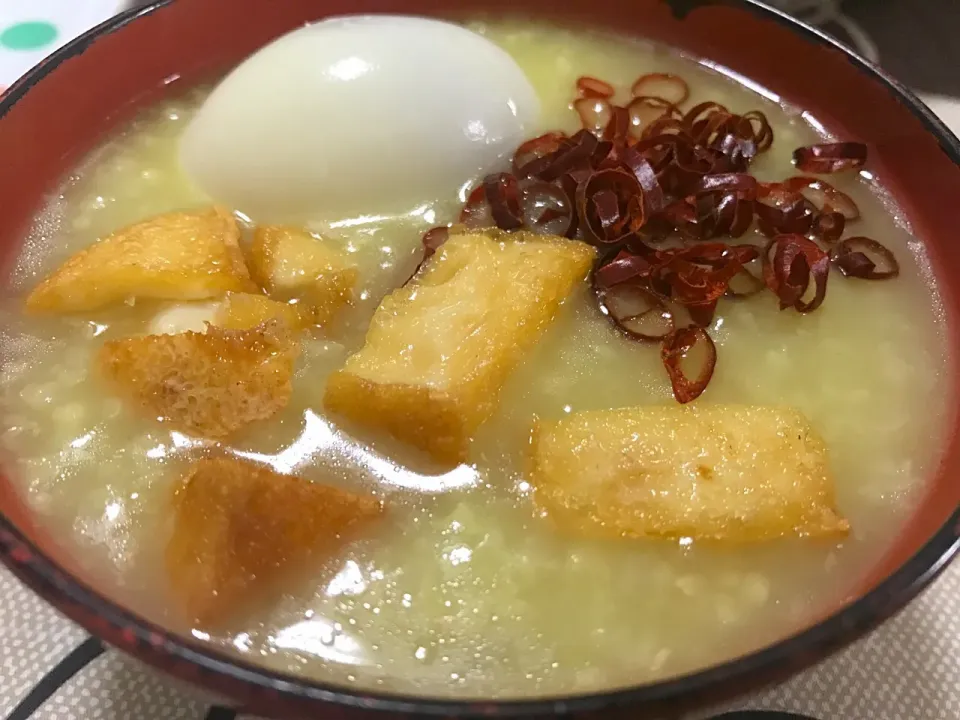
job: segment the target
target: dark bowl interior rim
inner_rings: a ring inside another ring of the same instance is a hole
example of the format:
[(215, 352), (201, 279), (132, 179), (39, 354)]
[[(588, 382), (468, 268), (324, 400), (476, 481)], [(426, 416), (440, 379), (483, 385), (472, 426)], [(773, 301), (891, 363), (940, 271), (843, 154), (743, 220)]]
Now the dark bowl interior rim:
[[(162, 637), (162, 653), (197, 666), (212, 675), (279, 693), (298, 700), (327, 702), (367, 710), (458, 717), (527, 716), (592, 712), (635, 704), (680, 702), (682, 698), (714, 693), (717, 688), (751, 676), (778, 677), (781, 673), (798, 670), (853, 641), (899, 611), (942, 572), (960, 550), (960, 506), (919, 551), (880, 584), (815, 625), (764, 648), (704, 669), (655, 683), (575, 695), (518, 700), (442, 699), (374, 692), (315, 681), (267, 669), (202, 646), (159, 627), (109, 599), (77, 579), (33, 544), (0, 508), (0, 559), (18, 578), (74, 620), (95, 617), (115, 632), (131, 636), (138, 643), (154, 645)], [(755, 0), (719, 0), (784, 24), (794, 32), (843, 54), (856, 68), (884, 86), (921, 121), (953, 163), (960, 165), (960, 141), (912, 92), (888, 74), (823, 32)], [(27, 92), (66, 60), (85, 51), (97, 37), (121, 30), (124, 26), (179, 0), (159, 0), (121, 13), (63, 46), (12, 85), (0, 102), (0, 121)], [(683, 0), (669, 3), (686, 11), (700, 5), (716, 4), (718, 0)], [(71, 613), (71, 606), (87, 609), (94, 615)], [(95, 635), (99, 629), (87, 626)]]

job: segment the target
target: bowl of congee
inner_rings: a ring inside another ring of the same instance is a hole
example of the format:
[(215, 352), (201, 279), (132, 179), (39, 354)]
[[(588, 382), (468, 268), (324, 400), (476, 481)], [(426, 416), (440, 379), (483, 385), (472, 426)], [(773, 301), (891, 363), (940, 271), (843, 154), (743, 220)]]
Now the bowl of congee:
[(898, 611), (948, 564), (960, 542), (960, 455), (956, 411), (960, 196), (959, 142), (903, 86), (814, 30), (751, 2), (473, 0), (452, 4), (419, 0), (162, 0), (119, 16), (60, 50), (11, 88), (0, 103), (3, 258), (0, 554), (16, 575), (59, 610), (112, 645), (255, 714), (272, 717), (517, 716), (675, 717), (783, 679), (849, 643)]

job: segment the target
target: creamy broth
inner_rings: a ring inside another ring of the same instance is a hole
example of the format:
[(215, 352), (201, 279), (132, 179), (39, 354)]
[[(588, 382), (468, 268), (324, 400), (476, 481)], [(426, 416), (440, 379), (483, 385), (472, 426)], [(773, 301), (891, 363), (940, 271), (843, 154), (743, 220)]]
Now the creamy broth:
[[(145, 332), (163, 304), (142, 302), (81, 316), (26, 319), (18, 297), (2, 307), (4, 441), (31, 506), (112, 594), (157, 622), (273, 668), (356, 686), (443, 696), (519, 697), (589, 691), (655, 680), (716, 663), (790, 634), (848, 596), (908, 513), (934, 465), (944, 416), (942, 321), (921, 250), (868, 179), (830, 178), (857, 201), (863, 213), (855, 232), (879, 239), (897, 255), (903, 271), (895, 282), (869, 283), (831, 275), (827, 301), (815, 314), (780, 312), (770, 296), (722, 302), (711, 330), (720, 354), (715, 377), (699, 403), (787, 404), (804, 412), (828, 444), (840, 508), (853, 528), (844, 542), (785, 540), (752, 547), (705, 547), (692, 542), (589, 540), (564, 537), (533, 510), (521, 463), (533, 415), (553, 419), (571, 411), (674, 402), (656, 347), (631, 342), (616, 333), (585, 288), (567, 301), (558, 319), (505, 385), (499, 410), (476, 434), (469, 463), (446, 473), (396, 442), (353, 440), (362, 433), (323, 416), (324, 378), (361, 344), (367, 321), (382, 296), (407, 278), (420, 259), (420, 235), (429, 227), (456, 219), (459, 187), (399, 217), (316, 217), (312, 226), (348, 249), (360, 269), (359, 298), (337, 327), (304, 339), (290, 406), (269, 421), (255, 424), (228, 440), (233, 451), (309, 479), (380, 492), (390, 508), (383, 523), (315, 573), (293, 580), (283, 596), (226, 632), (187, 627), (175, 613), (159, 567), (169, 527), (171, 488), (203, 444), (146, 420), (109, 393), (91, 362), (103, 340)], [(15, 290), (25, 291), (70, 254), (123, 225), (161, 212), (206, 204), (177, 167), (176, 143), (186, 121), (207, 93), (197, 89), (147, 111), (90, 156), (39, 218), (14, 272)], [(678, 72), (691, 84), (692, 100), (714, 99), (739, 112), (760, 108), (776, 132), (773, 148), (750, 168), (763, 181), (789, 177), (791, 149), (819, 139), (805, 118), (674, 52), (623, 39), (538, 25), (499, 23), (473, 25), (513, 55), (539, 91), (543, 106), (542, 129), (577, 130), (580, 121), (568, 105), (577, 76), (594, 75), (625, 89), (641, 72)]]

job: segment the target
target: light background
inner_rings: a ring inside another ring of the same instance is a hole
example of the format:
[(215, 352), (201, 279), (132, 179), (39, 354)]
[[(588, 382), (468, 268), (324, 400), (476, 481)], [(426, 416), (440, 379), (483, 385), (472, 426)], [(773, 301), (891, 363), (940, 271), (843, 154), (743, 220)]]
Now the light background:
[[(122, 0), (0, 0), (0, 87), (6, 87), (46, 56), (73, 38), (105, 20), (122, 9), (127, 4)], [(52, 29), (54, 37), (44, 42)], [(29, 47), (21, 47), (25, 42)]]

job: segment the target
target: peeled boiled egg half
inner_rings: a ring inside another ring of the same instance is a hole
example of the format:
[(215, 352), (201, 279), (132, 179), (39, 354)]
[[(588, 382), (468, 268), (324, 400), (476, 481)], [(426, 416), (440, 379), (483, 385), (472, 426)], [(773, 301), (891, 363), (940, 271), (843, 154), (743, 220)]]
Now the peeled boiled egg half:
[(231, 206), (258, 221), (288, 222), (408, 212), (425, 203), (454, 197), (483, 174), (507, 166), (512, 153), (536, 125), (540, 113), (537, 95), (524, 73), (507, 53), (484, 37), (455, 24), (418, 17), (383, 15), (336, 17), (297, 29), (259, 50), (230, 73), (210, 94), (181, 137), (181, 162), (188, 175), (214, 201)]

